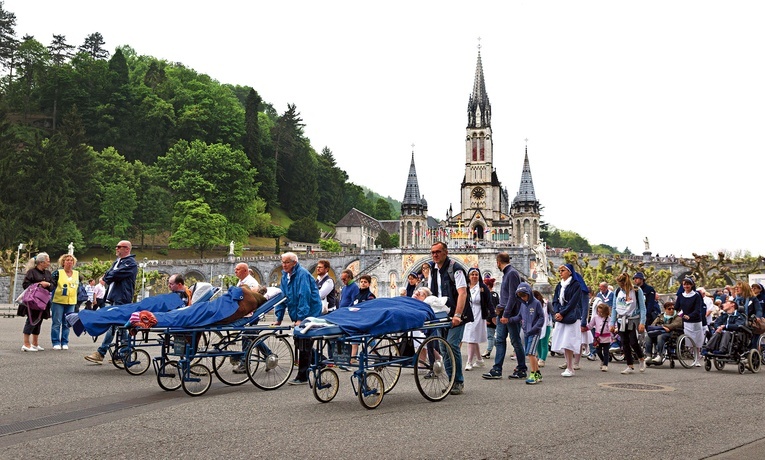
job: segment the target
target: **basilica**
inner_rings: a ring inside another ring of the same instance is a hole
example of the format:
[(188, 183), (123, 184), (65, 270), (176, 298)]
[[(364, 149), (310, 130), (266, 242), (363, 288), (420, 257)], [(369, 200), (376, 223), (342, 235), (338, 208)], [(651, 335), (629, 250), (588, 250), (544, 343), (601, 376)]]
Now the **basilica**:
[[(452, 247), (483, 246), (535, 246), (540, 240), (540, 205), (535, 195), (528, 155), (528, 147), (526, 150), (518, 193), (511, 201), (507, 188), (503, 187), (493, 163), (495, 155), (491, 122), (491, 107), (486, 89), (481, 56), (479, 47), (473, 88), (468, 103), (465, 143), (465, 172), (461, 187), (461, 200), (459, 212), (454, 212), (451, 204), (444, 220), (439, 222), (428, 216), (428, 204), (420, 193), (413, 151), (399, 222), (400, 247), (405, 248), (429, 247), (433, 241), (445, 241)], [(506, 151), (495, 153), (507, 155)]]

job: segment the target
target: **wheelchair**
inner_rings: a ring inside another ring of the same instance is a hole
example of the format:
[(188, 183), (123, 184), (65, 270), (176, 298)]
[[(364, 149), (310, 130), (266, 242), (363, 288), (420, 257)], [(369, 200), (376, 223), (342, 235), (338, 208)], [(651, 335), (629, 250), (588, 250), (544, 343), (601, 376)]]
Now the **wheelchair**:
[(737, 366), (739, 374), (743, 374), (747, 369), (753, 373), (759, 372), (762, 362), (762, 357), (758, 348), (751, 348), (751, 343), (753, 334), (751, 329), (747, 326), (742, 326), (739, 331), (731, 331), (732, 336), (727, 350), (721, 351), (711, 352), (705, 349), (703, 352), (704, 356), (704, 367), (706, 371), (710, 371), (713, 365), (719, 371), (723, 370), (726, 364), (732, 364)]
[(646, 366), (660, 366), (669, 360), (669, 367), (674, 369), (676, 360), (686, 369), (691, 367), (694, 360), (694, 351), (695, 345), (689, 337), (682, 333), (675, 333), (673, 332), (664, 344), (664, 349), (658, 351), (658, 356), (663, 357), (660, 363), (654, 362), (646, 355)]

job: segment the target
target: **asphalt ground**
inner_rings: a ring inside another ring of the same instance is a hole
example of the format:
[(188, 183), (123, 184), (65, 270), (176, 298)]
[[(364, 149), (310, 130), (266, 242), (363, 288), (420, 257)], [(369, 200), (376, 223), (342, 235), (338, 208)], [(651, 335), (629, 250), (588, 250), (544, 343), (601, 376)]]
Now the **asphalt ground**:
[[(518, 381), (481, 379), (481, 369), (465, 372), (465, 393), (430, 403), (419, 394), (410, 368), (402, 370), (401, 380), (374, 411), (363, 408), (351, 389), (350, 373), (340, 372), (339, 394), (330, 403), (318, 403), (308, 386), (284, 386), (273, 391), (263, 391), (248, 383), (233, 388), (214, 380), (211, 389), (200, 397), (190, 397), (181, 390), (167, 392), (159, 388), (154, 370), (135, 377), (108, 364), (88, 364), (83, 358), (97, 347), (89, 336), (71, 337), (69, 351), (53, 351), (49, 340), (50, 322), (44, 322), (40, 343), (47, 350), (37, 353), (21, 352), (23, 318), (1, 318), (0, 323), (0, 459), (47, 458), (155, 458), (160, 457), (213, 458), (377, 458), (396, 459), (603, 458), (765, 458), (765, 434), (762, 429), (765, 375), (746, 372), (742, 375), (732, 366), (717, 370), (652, 367), (642, 374), (620, 375), (623, 364), (612, 364), (607, 373), (599, 372), (599, 363), (585, 360), (574, 378), (563, 378), (556, 366), (564, 360), (551, 356), (542, 370), (544, 381), (534, 386)], [(515, 361), (506, 359), (505, 376), (512, 371)], [(659, 385), (658, 391), (638, 391), (646, 385)], [(607, 387), (613, 384), (629, 384), (630, 389)]]

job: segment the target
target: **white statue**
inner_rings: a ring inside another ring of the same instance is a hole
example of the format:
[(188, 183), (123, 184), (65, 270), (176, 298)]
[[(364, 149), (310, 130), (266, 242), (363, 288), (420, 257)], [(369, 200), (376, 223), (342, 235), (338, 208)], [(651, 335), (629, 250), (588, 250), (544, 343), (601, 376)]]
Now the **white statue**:
[(234, 254), (234, 249), (235, 245), (233, 240), (232, 240), (229, 245), (229, 254), (232, 255)]
[(523, 235), (523, 245), (528, 247), (529, 245), (529, 235), (526, 231)]
[(645, 246), (645, 251), (648, 252), (649, 250), (649, 241), (647, 235), (643, 241)]
[(540, 240), (537, 245), (533, 246), (532, 249), (536, 257), (537, 282), (547, 282), (547, 274), (548, 262), (546, 252), (546, 243), (542, 240)]
[(73, 255), (74, 253), (74, 247), (73, 242), (70, 242), (68, 246), (68, 255)]

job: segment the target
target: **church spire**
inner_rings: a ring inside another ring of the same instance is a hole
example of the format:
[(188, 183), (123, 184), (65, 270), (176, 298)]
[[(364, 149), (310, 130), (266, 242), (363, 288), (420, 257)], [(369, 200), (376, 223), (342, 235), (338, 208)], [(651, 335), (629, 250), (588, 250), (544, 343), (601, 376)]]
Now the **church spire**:
[(473, 91), (469, 99), (468, 110), (468, 128), (479, 128), (491, 126), (491, 108), (485, 86), (480, 49), (480, 44), (479, 44)]
[(528, 156), (528, 146), (526, 146), (525, 156), (520, 186), (518, 194), (513, 201), (513, 203), (526, 202), (526, 203), (533, 202), (537, 202), (534, 189)]
[(409, 205), (418, 206), (421, 204), (420, 195), (416, 171), (414, 159), (414, 152), (412, 152), (411, 162), (406, 187), (404, 198), (402, 202), (402, 206)]

